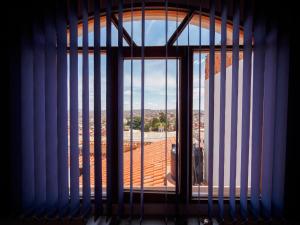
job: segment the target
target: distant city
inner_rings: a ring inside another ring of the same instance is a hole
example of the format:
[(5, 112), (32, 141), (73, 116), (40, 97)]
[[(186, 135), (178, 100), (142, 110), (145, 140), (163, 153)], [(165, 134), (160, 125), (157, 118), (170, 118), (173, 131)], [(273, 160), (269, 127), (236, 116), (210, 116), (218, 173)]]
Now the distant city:
[[(171, 178), (171, 151), (172, 147), (176, 142), (176, 110), (168, 110), (166, 117), (165, 110), (144, 109), (144, 127), (145, 165), (150, 165), (145, 168), (145, 173), (152, 174), (149, 179), (145, 179), (145, 188), (160, 188), (165, 186), (165, 171), (164, 166), (167, 166), (167, 171), (169, 175), (167, 176), (169, 188), (174, 188), (174, 179)], [(132, 110), (132, 116), (133, 120), (131, 124), (131, 113), (128, 109), (123, 112), (123, 140), (124, 162), (124, 182), (125, 187), (129, 186), (129, 169), (130, 159), (129, 155), (131, 146), (134, 154), (134, 167), (139, 169), (140, 165), (141, 133), (141, 110)], [(194, 146), (199, 147), (204, 150), (204, 111), (201, 112), (199, 117), (199, 110), (193, 110), (193, 142)], [(106, 112), (104, 109), (101, 113), (101, 129), (102, 151), (102, 158), (103, 165), (102, 173), (105, 178), (106, 174)], [(91, 171), (90, 175), (91, 181), (94, 181), (94, 172), (93, 168), (94, 160), (94, 112), (90, 110), (89, 117), (90, 143), (90, 159)], [(79, 161), (80, 169), (83, 165), (82, 152), (82, 131), (82, 112), (79, 112), (79, 129), (78, 133), (79, 141)], [(134, 178), (133, 180), (134, 186), (138, 187), (140, 182), (137, 174), (134, 173)], [(165, 165), (165, 160), (166, 140), (167, 142), (167, 165)], [(82, 187), (82, 176), (80, 176), (80, 187)], [(105, 186), (106, 182), (104, 178), (103, 185)], [(92, 182), (91, 187), (95, 185)], [(133, 128), (131, 133), (131, 127)]]

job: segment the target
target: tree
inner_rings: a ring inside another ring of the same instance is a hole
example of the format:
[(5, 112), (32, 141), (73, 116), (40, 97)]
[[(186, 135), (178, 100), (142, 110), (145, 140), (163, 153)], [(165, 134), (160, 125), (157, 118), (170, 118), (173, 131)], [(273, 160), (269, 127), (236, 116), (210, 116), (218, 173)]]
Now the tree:
[(159, 115), (159, 119), (161, 124), (168, 129), (170, 124), (171, 123), (167, 120), (167, 116), (164, 112), (160, 112)]
[(159, 114), (159, 119), (161, 123), (165, 123), (166, 125), (167, 121), (167, 117), (165, 113), (161, 112)]
[(145, 132), (149, 132), (151, 128), (151, 126), (150, 121), (148, 124), (147, 122), (144, 126), (144, 130)]
[(152, 130), (157, 131), (160, 121), (158, 118), (154, 117), (151, 121), (151, 124)]
[[(134, 118), (133, 116), (132, 129), (135, 129), (140, 130), (141, 128), (141, 117), (139, 116), (135, 116)], [(132, 121), (128, 120), (127, 125), (130, 126), (131, 126), (131, 122)]]

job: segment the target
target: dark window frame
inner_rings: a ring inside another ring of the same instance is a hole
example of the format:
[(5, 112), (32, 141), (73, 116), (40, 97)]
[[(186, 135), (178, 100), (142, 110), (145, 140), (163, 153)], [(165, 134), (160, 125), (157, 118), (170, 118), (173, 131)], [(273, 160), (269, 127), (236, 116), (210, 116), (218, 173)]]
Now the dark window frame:
[[(179, 23), (177, 28), (170, 37), (165, 45), (159, 46), (144, 46), (144, 59), (166, 59), (166, 45), (168, 49), (168, 59), (179, 59), (179, 99), (186, 99), (184, 100), (179, 100), (179, 106), (178, 110), (179, 114), (178, 126), (179, 160), (179, 188), (178, 199), (180, 203), (199, 204), (199, 201), (207, 200), (207, 197), (192, 197), (192, 185), (191, 168), (192, 161), (191, 157), (192, 149), (192, 124), (193, 84), (193, 53), (209, 53), (210, 45), (191, 45), (187, 46), (183, 45), (173, 45), (186, 26), (184, 23), (188, 23), (193, 15), (198, 14), (197, 7), (186, 8), (185, 6), (174, 5), (170, 4), (169, 10), (176, 10), (183, 11), (187, 13), (186, 17)], [(144, 190), (144, 203), (175, 203), (177, 199), (175, 191), (166, 191)], [(135, 59), (141, 59), (141, 46), (137, 46), (134, 41), (132, 47), (131, 44), (131, 38), (127, 32), (123, 32), (123, 37), (129, 46), (123, 46), (123, 60), (132, 58)], [(118, 70), (118, 47), (112, 46), (110, 49), (111, 62), (114, 69), (111, 74), (114, 80), (114, 84), (117, 84)], [(118, 98), (123, 97), (123, 93), (118, 93), (118, 88), (112, 88), (114, 99), (112, 100), (113, 104), (107, 105), (107, 109), (118, 105)], [(117, 11), (115, 8), (112, 12), (112, 24), (118, 29), (118, 23), (116, 15)], [(140, 190), (134, 190), (133, 195), (134, 203), (140, 203)], [(151, 3), (151, 5), (146, 5), (146, 9), (164, 9), (161, 3), (155, 4)], [(118, 177), (113, 175), (112, 183), (112, 187), (115, 187), (114, 193), (118, 193)], [(112, 153), (114, 162), (118, 165), (118, 149), (114, 147)], [(125, 202), (129, 202), (129, 190), (124, 188), (124, 198)], [(123, 130), (119, 130), (114, 128), (113, 132), (116, 139)], [(99, 47), (100, 54), (106, 54), (108, 47)], [(215, 52), (221, 52), (221, 45), (215, 45)], [(88, 49), (90, 54), (94, 53), (94, 47), (89, 45)], [(140, 4), (134, 6), (134, 11), (141, 11)], [(233, 45), (226, 45), (227, 52), (232, 51)], [(113, 169), (112, 174), (118, 174), (118, 168), (116, 165)], [(124, 12), (130, 10), (130, 5), (124, 5)], [(78, 47), (78, 53), (83, 53), (83, 47)], [(201, 11), (202, 15), (209, 16), (209, 12)], [(115, 113), (114, 121), (118, 121), (118, 113)], [(233, 25), (229, 17), (226, 24)], [(240, 51), (243, 51), (243, 45), (239, 45)], [(220, 17), (216, 15), (216, 20), (221, 21)], [(224, 197), (225, 203), (228, 202), (228, 198)], [(117, 204), (117, 197), (112, 201)], [(106, 15), (106, 13), (101, 13), (101, 17)], [(134, 53), (131, 56), (131, 47)], [(69, 45), (66, 52), (70, 51)], [(90, 19), (93, 19), (93, 15), (90, 15)], [(206, 203), (202, 207), (207, 208)], [(187, 178), (184, 180), (180, 178), (185, 177)], [(82, 23), (80, 19), (78, 25)], [(242, 25), (239, 30), (243, 30)], [(218, 201), (215, 197), (213, 201)], [(189, 132), (182, 132), (186, 130)]]

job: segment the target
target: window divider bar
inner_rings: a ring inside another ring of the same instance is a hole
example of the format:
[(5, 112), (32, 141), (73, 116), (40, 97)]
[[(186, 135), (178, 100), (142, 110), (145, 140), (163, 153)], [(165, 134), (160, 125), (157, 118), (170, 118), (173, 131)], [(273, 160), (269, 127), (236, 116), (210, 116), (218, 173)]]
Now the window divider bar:
[(186, 16), (182, 21), (180, 24), (171, 36), (166, 44), (166, 45), (170, 47), (173, 46), (173, 45), (176, 41), (187, 25), (188, 25), (194, 14), (195, 10), (189, 10), (188, 14)]
[[(188, 204), (191, 198), (191, 180), (188, 174), (191, 172), (191, 168), (189, 167), (191, 160), (189, 157), (191, 150), (192, 144), (191, 135), (192, 124), (192, 120), (190, 114), (193, 112), (189, 109), (192, 105), (192, 85), (191, 81), (192, 77), (192, 66), (193, 62), (192, 60), (188, 61), (188, 58), (191, 58), (193, 56), (193, 52), (186, 49), (181, 56), (180, 64), (179, 79), (179, 119), (178, 123), (179, 127), (179, 164), (179, 173), (180, 177), (179, 181), (179, 200), (180, 204)], [(187, 55), (190, 54), (190, 56)]]
[[(122, 28), (123, 32), (122, 36), (128, 44), (129, 46), (134, 45), (132, 46), (137, 47), (136, 43), (134, 41), (132, 36), (130, 35), (129, 34), (126, 29), (125, 30), (122, 24)], [(112, 22), (117, 29), (119, 29), (119, 27), (120, 19), (116, 19), (118, 18), (113, 14), (112, 15)]]

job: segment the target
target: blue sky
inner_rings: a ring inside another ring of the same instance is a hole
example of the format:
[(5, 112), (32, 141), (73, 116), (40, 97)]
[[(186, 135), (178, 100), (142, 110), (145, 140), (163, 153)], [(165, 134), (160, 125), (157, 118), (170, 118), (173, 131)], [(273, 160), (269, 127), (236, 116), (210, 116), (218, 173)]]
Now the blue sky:
[[(145, 109), (165, 110), (165, 104), (166, 86), (165, 83), (166, 76), (165, 67), (165, 60), (145, 60)], [(146, 20), (145, 25), (145, 46), (157, 46), (165, 44), (165, 22), (162, 20)], [(168, 59), (167, 90), (168, 102), (167, 109), (176, 109), (176, 59)], [(141, 95), (141, 60), (133, 60), (133, 109), (140, 109)], [(178, 45), (188, 45), (188, 29), (189, 31), (189, 44), (194, 45), (199, 44), (199, 27), (194, 25), (188, 25), (178, 39)], [(124, 60), (124, 110), (130, 110), (130, 79), (131, 71), (130, 60)], [(199, 54), (194, 54), (194, 90), (193, 109), (199, 109)], [(106, 57), (102, 54), (101, 61), (101, 65), (102, 83), (101, 87), (102, 99), (102, 109), (106, 110)], [(89, 55), (89, 62), (90, 110), (92, 111), (94, 107), (94, 92), (93, 67), (94, 69), (93, 55)], [(200, 87), (201, 105), (201, 110), (204, 110), (204, 83), (205, 59), (208, 54), (201, 54), (201, 82)], [(79, 110), (82, 110), (82, 55), (78, 55), (78, 73), (79, 77), (78, 88)], [(134, 21), (133, 26), (134, 41), (141, 46), (141, 21)], [(207, 45), (209, 40), (209, 34), (208, 29), (201, 28), (202, 35), (200, 44)], [(168, 21), (168, 36), (169, 38), (176, 29), (176, 21)], [(117, 47), (117, 30), (112, 24), (112, 45)], [(105, 46), (106, 40), (106, 27), (101, 27), (101, 46)], [(130, 35), (131, 32), (131, 22), (125, 22), (124, 27)], [(93, 45), (93, 32), (89, 32), (89, 45)], [(220, 43), (220, 34), (216, 33), (215, 43)], [(78, 45), (82, 47), (82, 36), (78, 36)], [(127, 44), (124, 40), (126, 46)]]

